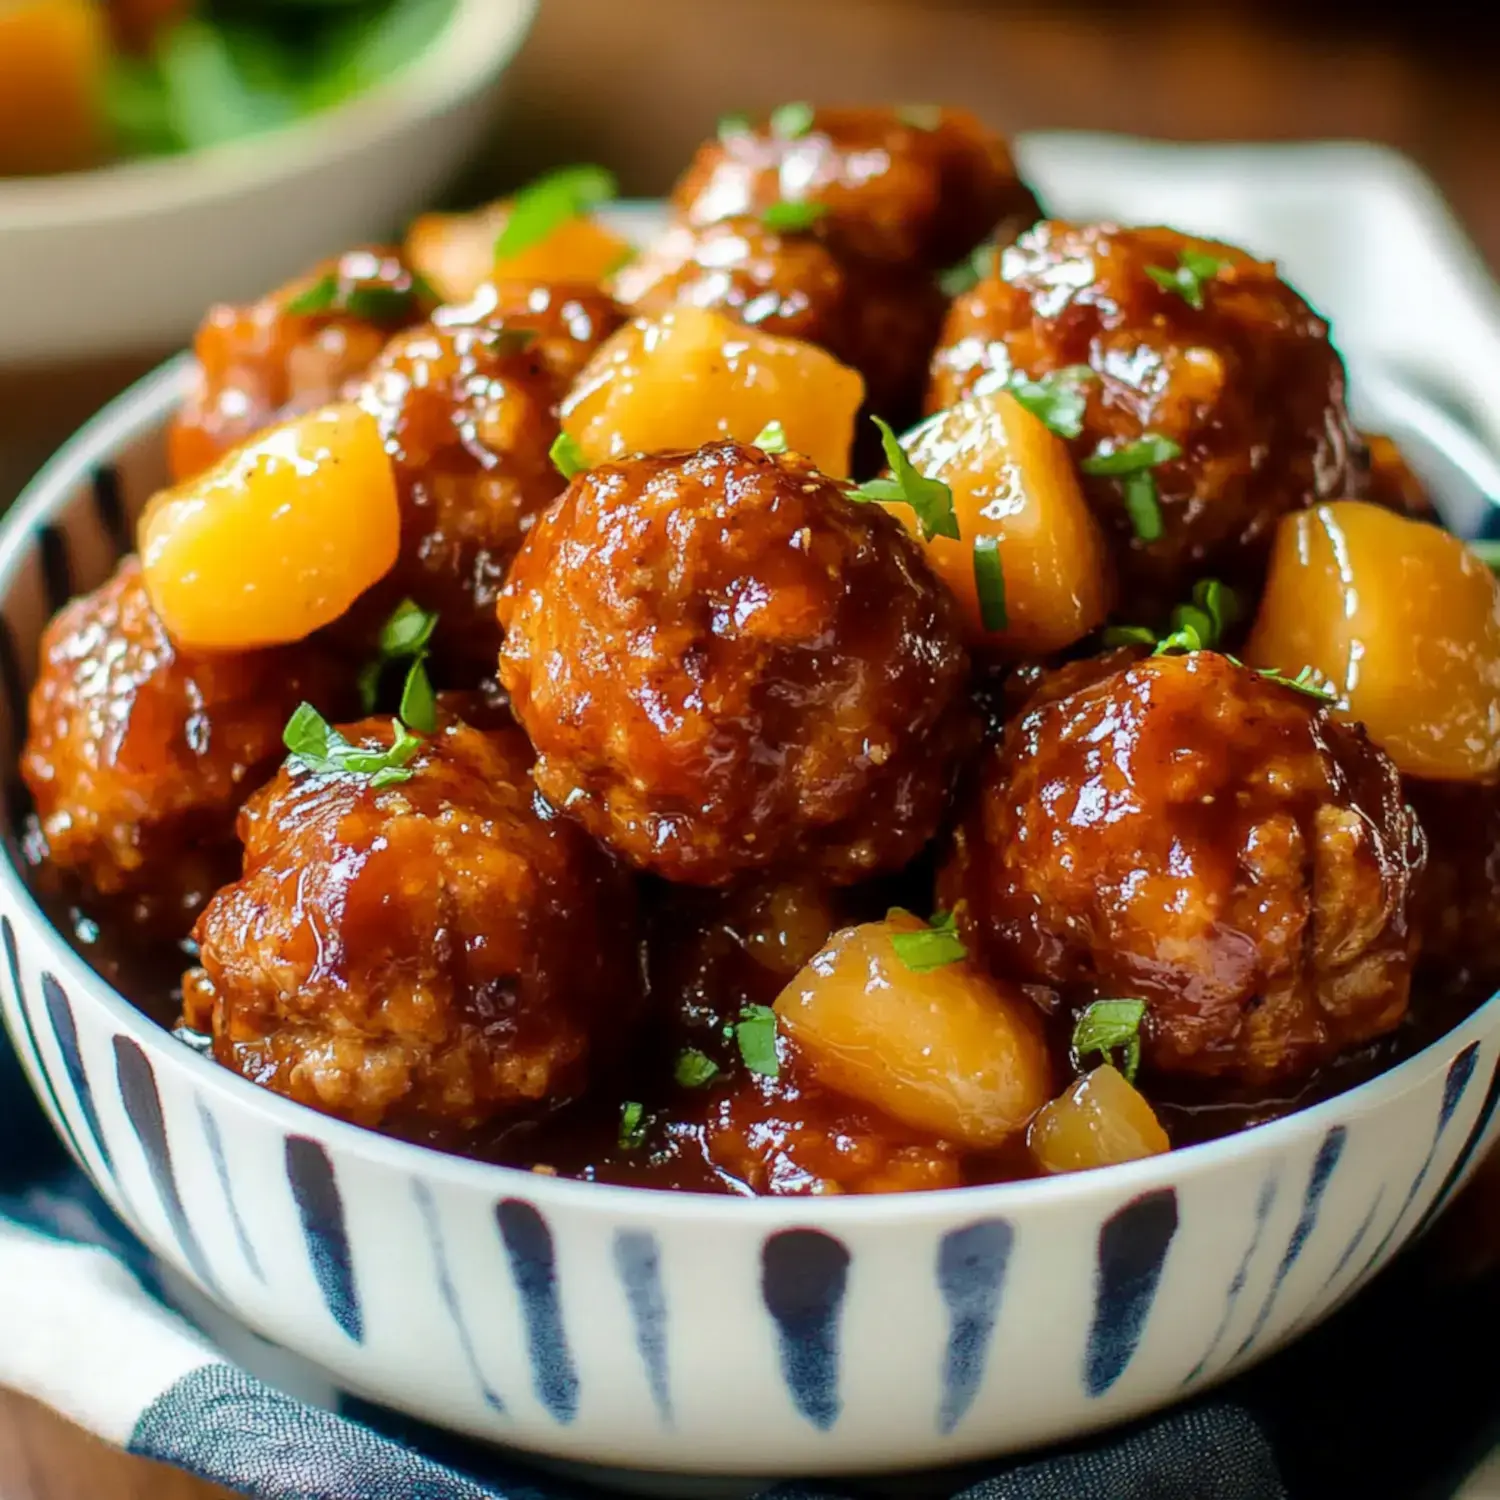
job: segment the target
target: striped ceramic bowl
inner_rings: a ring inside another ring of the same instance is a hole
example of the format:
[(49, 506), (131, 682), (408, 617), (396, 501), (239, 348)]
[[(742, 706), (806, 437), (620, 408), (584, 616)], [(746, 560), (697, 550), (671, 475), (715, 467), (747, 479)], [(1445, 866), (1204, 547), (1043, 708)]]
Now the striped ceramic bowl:
[[(329, 1120), (226, 1073), (148, 1022), (78, 959), (33, 902), (12, 859), (0, 861), (5, 1022), (56, 1128), (107, 1199), (151, 1247), (237, 1320), (326, 1370), (338, 1385), (435, 1423), (556, 1457), (644, 1470), (766, 1475), (934, 1466), (1071, 1436), (1188, 1396), (1269, 1353), (1352, 1294), (1443, 1207), (1493, 1133), (1500, 1088), (1500, 997), (1435, 1045), (1375, 1081), (1300, 1114), (1232, 1138), (1096, 1174), (951, 1192), (857, 1199), (719, 1199), (580, 1184), (450, 1158)], [(161, 430), (187, 375), (179, 362), (122, 397), (71, 443), (0, 528), (0, 715), (10, 820), (20, 811), (14, 771), (25, 696), (44, 619), (73, 592), (99, 584), (129, 541), (132, 518), (163, 477)], [(1487, 458), (1441, 416), (1390, 390), (1365, 414), (1402, 440), (1463, 525), (1475, 525), (1495, 489)]]

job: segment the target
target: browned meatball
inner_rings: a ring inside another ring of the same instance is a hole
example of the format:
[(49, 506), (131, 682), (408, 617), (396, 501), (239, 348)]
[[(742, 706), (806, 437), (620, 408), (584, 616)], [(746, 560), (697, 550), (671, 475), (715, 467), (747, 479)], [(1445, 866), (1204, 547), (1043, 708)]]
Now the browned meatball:
[[(1045, 222), (1000, 255), (995, 272), (953, 303), (933, 365), (928, 410), (947, 408), (981, 382), (1002, 381), (1012, 370), (1034, 379), (1068, 367), (1090, 367), (1081, 433), (1070, 445), (1081, 462), (1117, 451), (1151, 434), (1168, 440), (1182, 451), (1148, 470), (1160, 510), (1160, 537), (1150, 541), (1151, 521), (1133, 520), (1126, 496), (1144, 481), (1103, 474), (1085, 475), (1086, 495), (1117, 540), (1125, 583), (1125, 610), (1155, 614), (1184, 598), (1203, 574), (1257, 582), (1276, 520), (1288, 510), (1345, 494), (1357, 479), (1356, 440), (1345, 406), (1345, 372), (1323, 322), (1275, 271), (1236, 249), (1164, 229)], [(1173, 291), (1152, 278), (1179, 273), (1184, 253), (1218, 266), (1217, 273)]]
[(729, 442), (601, 466), (576, 478), (562, 500), (539, 520), (514, 563), (499, 609), (505, 635), (500, 676), (540, 756), (534, 774), (545, 795), (630, 862), (671, 879), (709, 886), (743, 872), (792, 866), (847, 882), (906, 863), (935, 831), (970, 724), (964, 693), (967, 665), (956, 606), (899, 524), (876, 506), (858, 504), (800, 459)]
[(543, 359), (544, 340), (528, 344), (499, 319), (470, 324), (423, 325), (396, 336), (374, 363), (360, 388), (358, 402), (376, 417), (394, 464), (401, 510), (401, 544), (397, 565), (356, 611), (350, 629), (369, 630), (405, 597), (439, 614), (432, 647), (455, 684), (467, 685), (492, 671), (500, 640), (494, 605), (508, 564), (535, 517), (564, 487), (548, 452), (560, 429), (553, 414), (557, 386)]
[(818, 109), (793, 122), (779, 115), (740, 129), (723, 129), (718, 137), (703, 144), (672, 194), (677, 213), (694, 226), (745, 216), (762, 217), (770, 206), (784, 201), (814, 203), (825, 211), (808, 226), (840, 255), (933, 272), (957, 263), (994, 231), (1003, 244), (1040, 216), (1034, 195), (1018, 178), (1006, 142), (966, 111), (934, 108), (836, 107)]
[[(538, 802), (528, 777), (531, 750), (518, 731), (482, 732), (449, 718), (409, 763), (411, 779), (377, 789), (369, 776), (312, 774), (294, 759), (243, 810), (244, 876), (212, 899), (196, 927), (203, 967), (185, 980), (185, 1019), (213, 1036), (216, 1058), (250, 1079), (311, 1106), (370, 1126), (473, 1128), (508, 1112), (569, 1097), (583, 1086), (592, 1036), (627, 1027), (636, 1016), (639, 978), (630, 887), (617, 869), (577, 828)], [(389, 747), (394, 731), (387, 720), (367, 720), (343, 731), (353, 743)]]
[(961, 921), (999, 972), (1075, 988), (1077, 997), (1138, 997), (1147, 1000), (1146, 1057), (1157, 1070), (1228, 1076), (1250, 1082), (1296, 1076), (1347, 1047), (1390, 1031), (1406, 1012), (1413, 949), (1412, 888), (1423, 859), (1420, 829), (1405, 807), (1396, 769), (1358, 730), (1335, 722), (1316, 700), (1213, 653), (1148, 658), (1061, 698), (1043, 699), (1014, 723), (985, 763), (976, 800), (941, 883), (944, 905), (963, 902)]
[(1435, 782), (1406, 778), (1405, 791), (1427, 837), (1428, 861), (1419, 889), (1417, 906), (1423, 958), (1446, 980), (1453, 981), (1479, 999), (1500, 986), (1500, 786), (1459, 782)]
[(554, 403), (561, 399), (596, 350), (625, 320), (625, 312), (613, 298), (592, 284), (506, 281), (483, 283), (469, 302), (439, 308), (432, 319), (439, 327), (480, 324), (531, 332), (535, 337), (530, 351), (554, 383)]
[(928, 361), (943, 320), (945, 302), (935, 283), (926, 274), (837, 258), (825, 243), (809, 236), (779, 234), (752, 218), (736, 218), (695, 229), (683, 224), (671, 226), (653, 247), (616, 277), (616, 293), (638, 315), (653, 317), (681, 304), (710, 308), (771, 333), (819, 345), (865, 377), (868, 407), (899, 425), (919, 411)]
[(345, 674), (312, 647), (247, 653), (191, 653), (175, 646), (152, 608), (138, 562), (131, 556), (103, 587), (72, 602), (53, 619), (42, 638), (40, 675), (31, 693), (28, 736), (20, 767), (33, 797), (49, 860), (98, 894), (141, 900), (143, 921), (157, 919), (170, 935), (184, 935), (203, 902), (237, 867), (234, 818), (241, 802), (273, 769), (282, 754), (282, 729), (302, 698), (337, 707)]
[[(419, 320), (431, 309), (398, 255), (379, 249), (359, 249), (332, 260), (247, 307), (223, 304), (210, 308), (193, 342), (198, 368), (193, 387), (168, 431), (171, 474), (180, 482), (210, 467), (221, 455), (280, 419), (338, 399), (348, 382), (362, 374), (394, 332)], [(292, 311), (300, 306), (321, 310)]]

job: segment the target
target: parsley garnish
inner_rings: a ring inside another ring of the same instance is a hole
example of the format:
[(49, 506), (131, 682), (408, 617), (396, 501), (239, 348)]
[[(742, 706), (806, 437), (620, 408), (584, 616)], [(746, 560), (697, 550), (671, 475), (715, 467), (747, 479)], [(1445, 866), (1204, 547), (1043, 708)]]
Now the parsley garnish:
[(734, 136), (749, 135), (752, 131), (752, 125), (748, 116), (740, 111), (721, 116), (717, 124), (717, 134), (722, 141)]
[(973, 574), (983, 628), (991, 632), (1003, 630), (1008, 622), (1006, 603), (1005, 583), (999, 551), (999, 537), (986, 534), (976, 539), (973, 548)]
[(982, 245), (963, 260), (939, 273), (937, 279), (940, 290), (950, 299), (955, 298), (970, 290), (995, 269), (997, 258), (997, 249), (992, 245)]
[(1113, 625), (1105, 628), (1101, 635), (1102, 644), (1107, 648), (1131, 645), (1140, 645), (1155, 646), (1159, 642), (1155, 631), (1145, 626)]
[(752, 445), (759, 448), (769, 455), (784, 454), (787, 450), (787, 440), (781, 421), (773, 419), (764, 426), (760, 432), (752, 441)]
[(1147, 1010), (1146, 1001), (1139, 999), (1107, 999), (1093, 1002), (1080, 1014), (1075, 1025), (1071, 1043), (1075, 1061), (1097, 1051), (1109, 1062), (1111, 1052), (1124, 1048), (1122, 1072), (1127, 1079), (1134, 1083), (1141, 1059), (1140, 1028)]
[(1326, 685), (1326, 679), (1309, 665), (1304, 665), (1294, 677), (1288, 677), (1277, 668), (1266, 668), (1256, 669), (1260, 675), (1268, 680), (1304, 694), (1326, 704), (1337, 704), (1340, 696)]
[(678, 1085), (688, 1088), (700, 1088), (710, 1082), (720, 1071), (718, 1065), (704, 1053), (696, 1049), (688, 1048), (680, 1052), (675, 1062), (674, 1079)]
[(783, 139), (790, 140), (802, 137), (811, 130), (815, 115), (814, 107), (806, 101), (794, 101), (779, 106), (770, 113), (769, 124), (773, 134)]
[(1478, 559), (1493, 570), (1500, 570), (1500, 539), (1474, 539), (1467, 544)]
[(509, 214), (494, 246), (494, 256), (497, 261), (515, 255), (541, 241), (567, 221), (580, 216), (617, 196), (616, 177), (605, 168), (595, 165), (578, 165), (560, 169), (537, 180), (518, 191), (512, 200)]
[(898, 106), (895, 112), (897, 119), (902, 123), (912, 128), (928, 132), (937, 130), (941, 123), (943, 111), (941, 106), (920, 104)]
[(1081, 434), (1087, 399), (1080, 386), (1097, 378), (1096, 373), (1087, 365), (1074, 365), (1031, 379), (1019, 371), (1011, 371), (1004, 388), (1015, 400), (1059, 437), (1072, 440)]
[(396, 720), (391, 721), (396, 738), (390, 747), (381, 749), (354, 745), (324, 719), (312, 705), (304, 702), (294, 712), (284, 730), (283, 741), (292, 758), (312, 774), (345, 774), (368, 777), (373, 790), (409, 780), (415, 773), (408, 765), (423, 743)]
[(735, 1040), (745, 1065), (753, 1072), (771, 1078), (779, 1077), (779, 1061), (776, 1048), (777, 1020), (775, 1013), (769, 1006), (751, 1005), (743, 1008), (738, 1021), (733, 1028)]
[(401, 718), (413, 728), (430, 735), (437, 726), (437, 701), (427, 674), (427, 645), (437, 624), (437, 611), (423, 608), (409, 599), (403, 599), (380, 629), (379, 654), (373, 661), (366, 662), (359, 675), (359, 697), (366, 714), (374, 713), (381, 674), (391, 662), (410, 661), (405, 684), (401, 690)]
[(1122, 479), (1124, 503), (1136, 535), (1143, 542), (1157, 541), (1163, 535), (1163, 521), (1152, 470), (1157, 465), (1180, 456), (1182, 450), (1176, 442), (1159, 434), (1147, 433), (1139, 439), (1108, 450), (1101, 449), (1080, 463), (1081, 471), (1087, 475), (1117, 477)]
[(587, 470), (589, 466), (577, 441), (564, 430), (556, 437), (549, 450), (549, 456), (552, 462), (563, 478), (570, 481), (578, 474)]
[(1218, 580), (1206, 578), (1194, 585), (1191, 603), (1176, 606), (1171, 613), (1171, 632), (1162, 638), (1146, 626), (1110, 626), (1102, 633), (1105, 646), (1139, 644), (1154, 646), (1154, 655), (1219, 649), (1228, 631), (1242, 616), (1241, 602), (1233, 590)]
[(924, 540), (939, 535), (957, 540), (960, 534), (951, 488), (944, 482), (921, 475), (913, 466), (889, 425), (880, 416), (870, 418), (880, 431), (884, 450), (893, 477), (881, 477), (867, 481), (849, 492), (849, 498), (859, 502), (891, 502), (908, 504), (916, 514)]
[(916, 973), (924, 973), (967, 958), (967, 949), (957, 934), (954, 912), (935, 913), (925, 930), (893, 932), (891, 936), (891, 946), (905, 967)]
[(618, 1144), (622, 1149), (633, 1150), (640, 1148), (644, 1143), (649, 1122), (646, 1118), (643, 1105), (636, 1101), (628, 1101), (622, 1104), (618, 1134)]
[(761, 216), (766, 227), (779, 232), (794, 233), (806, 231), (827, 212), (827, 205), (818, 202), (796, 201), (778, 201), (767, 206)]
[(413, 271), (407, 274), (408, 284), (403, 287), (376, 282), (344, 281), (336, 271), (329, 271), (286, 303), (285, 312), (300, 316), (326, 316), (345, 315), (378, 324), (399, 323), (420, 311), (420, 305), (435, 306), (442, 300), (425, 279)]
[(1198, 251), (1184, 249), (1175, 268), (1167, 268), (1153, 265), (1145, 268), (1147, 275), (1161, 288), (1179, 296), (1194, 309), (1201, 310), (1204, 306), (1204, 284), (1214, 279), (1228, 264), (1226, 260)]

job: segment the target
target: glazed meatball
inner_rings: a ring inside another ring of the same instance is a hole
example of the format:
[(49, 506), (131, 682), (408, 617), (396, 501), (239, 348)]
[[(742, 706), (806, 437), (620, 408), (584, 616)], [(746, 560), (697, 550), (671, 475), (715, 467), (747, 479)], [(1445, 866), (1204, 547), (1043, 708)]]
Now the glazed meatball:
[(935, 832), (970, 725), (964, 690), (967, 668), (957, 608), (897, 521), (874, 506), (853, 504), (842, 489), (799, 459), (730, 442), (600, 466), (580, 476), (528, 535), (499, 603), (505, 632), (500, 671), (518, 719), (539, 751), (535, 777), (544, 794), (632, 864), (674, 880), (713, 886), (753, 870), (795, 867), (846, 883), (905, 864)]
[(181, 937), (212, 890), (232, 876), (238, 862), (233, 823), (241, 801), (271, 773), (282, 754), (282, 732), (291, 713), (303, 698), (337, 708), (344, 674), (313, 647), (240, 653), (191, 653), (175, 646), (152, 608), (137, 559), (130, 557), (103, 587), (72, 602), (51, 621), (42, 639), (40, 675), (33, 689), (22, 771), (35, 803), (49, 861), (99, 895), (139, 900), (141, 920)]
[(1406, 777), (1405, 792), (1423, 828), (1428, 844), (1427, 866), (1419, 888), (1417, 905), (1422, 957), (1445, 980), (1482, 998), (1500, 986), (1500, 785), (1466, 782), (1435, 782)]
[[(1257, 582), (1276, 521), (1286, 511), (1344, 494), (1357, 482), (1357, 443), (1345, 406), (1345, 373), (1323, 320), (1266, 265), (1235, 249), (1168, 230), (1049, 222), (1036, 226), (999, 257), (995, 272), (952, 304), (933, 367), (927, 408), (941, 411), (970, 391), (1003, 382), (1013, 371), (1034, 379), (1068, 367), (1090, 367), (1081, 433), (1070, 445), (1085, 468), (1152, 434), (1181, 450), (1137, 475), (1085, 474), (1086, 495), (1117, 539), (1127, 608), (1156, 615), (1183, 599), (1204, 574)], [(1215, 272), (1171, 289), (1159, 283), (1181, 272), (1184, 257)], [(1159, 529), (1139, 507), (1140, 486), (1157, 496)]]
[[(213, 897), (195, 929), (203, 966), (184, 981), (186, 1021), (212, 1035), (218, 1061), (264, 1086), (335, 1115), (374, 1127), (471, 1129), (507, 1113), (569, 1098), (583, 1086), (591, 1043), (636, 1018), (639, 982), (631, 890), (615, 867), (577, 828), (538, 802), (529, 781), (530, 749), (518, 731), (483, 732), (448, 718), (408, 764), (410, 779), (378, 788), (370, 776), (314, 774), (293, 758), (245, 808), (239, 821), (245, 852), (243, 877)], [(343, 731), (352, 743), (386, 748), (394, 736), (390, 722), (371, 719)]]
[(1006, 143), (965, 110), (839, 107), (816, 109), (794, 125), (777, 114), (769, 121), (727, 130), (701, 147), (671, 197), (678, 215), (694, 227), (743, 216), (762, 217), (770, 206), (785, 201), (817, 204), (823, 211), (809, 228), (840, 255), (932, 272), (954, 265), (992, 233), (1004, 244), (1041, 215), (1034, 196), (1018, 178)]
[(1317, 700), (1214, 653), (1148, 658), (1060, 698), (1043, 698), (1016, 721), (983, 765), (977, 797), (940, 884), (943, 905), (958, 906), (968, 935), (998, 972), (1074, 989), (1077, 997), (1140, 997), (1148, 1002), (1144, 1052), (1152, 1068), (1256, 1082), (1296, 1077), (1345, 1048), (1391, 1031), (1406, 1013), (1414, 941), (1413, 884), (1424, 860), (1420, 828), (1404, 804), (1396, 769), (1357, 729), (1336, 723)]
[(350, 630), (369, 632), (405, 597), (439, 614), (431, 645), (452, 685), (470, 685), (492, 672), (500, 640), (494, 606), (508, 564), (536, 516), (564, 487), (548, 452), (560, 429), (554, 415), (556, 385), (543, 359), (546, 339), (528, 343), (500, 321), (487, 320), (472, 324), (423, 325), (396, 336), (373, 364), (359, 391), (358, 402), (376, 417), (394, 464), (401, 510), (401, 544), (397, 565), (355, 613)]
[(432, 319), (440, 327), (484, 324), (506, 329), (530, 331), (535, 337), (529, 351), (554, 384), (554, 404), (564, 396), (596, 349), (625, 322), (625, 312), (613, 298), (590, 283), (484, 282), (466, 303), (438, 308)]
[[(394, 332), (419, 320), (429, 309), (409, 270), (397, 255), (376, 248), (351, 251), (247, 307), (220, 303), (209, 310), (193, 341), (198, 366), (193, 386), (168, 431), (168, 453), (173, 478), (179, 483), (210, 467), (222, 455), (278, 420), (338, 399), (348, 383), (363, 374)], [(323, 310), (294, 311), (299, 305)]]
[(919, 411), (928, 361), (942, 323), (945, 303), (935, 283), (927, 275), (837, 258), (825, 243), (807, 236), (776, 233), (754, 218), (742, 217), (695, 228), (674, 224), (651, 249), (617, 276), (615, 292), (639, 315), (653, 318), (681, 304), (723, 311), (746, 325), (820, 346), (864, 376), (868, 407), (900, 425)]

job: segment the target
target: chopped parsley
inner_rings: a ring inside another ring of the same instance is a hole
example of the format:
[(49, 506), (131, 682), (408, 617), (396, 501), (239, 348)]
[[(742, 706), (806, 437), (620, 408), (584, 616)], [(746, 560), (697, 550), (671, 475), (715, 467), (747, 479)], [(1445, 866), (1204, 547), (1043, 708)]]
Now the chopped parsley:
[(370, 280), (346, 280), (331, 269), (286, 303), (285, 312), (299, 316), (330, 316), (345, 315), (380, 325), (399, 323), (417, 315), (426, 307), (435, 307), (442, 300), (425, 279), (415, 272), (408, 272), (405, 286)]
[(589, 468), (579, 444), (568, 432), (562, 431), (549, 448), (549, 456), (553, 464), (564, 479), (571, 481), (577, 475)]
[(1133, 645), (1157, 646), (1159, 637), (1149, 626), (1113, 625), (1105, 628), (1101, 636), (1103, 646), (1110, 648)]
[(1256, 669), (1260, 675), (1270, 681), (1302, 693), (1325, 704), (1337, 704), (1340, 696), (1326, 684), (1326, 679), (1310, 665), (1304, 665), (1294, 677), (1288, 677), (1278, 668), (1264, 668)]
[(381, 676), (388, 664), (404, 661), (410, 662), (400, 704), (400, 717), (409, 727), (430, 734), (436, 727), (436, 700), (426, 667), (429, 642), (438, 620), (437, 612), (425, 610), (408, 598), (398, 605), (382, 627), (378, 641), (378, 655), (364, 666), (359, 675), (358, 684), (364, 713), (369, 714), (375, 710)]
[(773, 419), (764, 426), (760, 432), (752, 441), (752, 445), (771, 455), (784, 454), (787, 450), (787, 441), (782, 422)]
[(512, 199), (509, 214), (494, 246), (494, 256), (497, 261), (513, 256), (545, 239), (564, 223), (587, 213), (617, 196), (617, 181), (613, 173), (598, 165), (574, 165), (557, 170), (520, 189)]
[(940, 290), (950, 299), (958, 297), (971, 289), (995, 270), (998, 256), (996, 246), (983, 244), (964, 259), (940, 272), (937, 279)]
[(1073, 440), (1081, 435), (1087, 397), (1081, 388), (1086, 383), (1097, 379), (1096, 373), (1087, 365), (1074, 365), (1031, 379), (1019, 371), (1012, 371), (1004, 388), (1018, 403), (1059, 437)]
[(935, 913), (925, 930), (896, 932), (891, 935), (891, 945), (900, 961), (913, 973), (925, 973), (967, 958), (967, 949), (957, 933), (954, 912)]
[(983, 629), (991, 632), (1003, 630), (1008, 622), (1004, 576), (999, 551), (999, 538), (994, 535), (984, 535), (975, 540), (973, 548), (973, 574)]
[(944, 482), (921, 475), (912, 464), (890, 426), (880, 416), (870, 418), (880, 431), (884, 450), (892, 477), (881, 477), (867, 481), (849, 492), (849, 498), (859, 502), (903, 503), (911, 507), (917, 517), (924, 540), (940, 535), (957, 540), (960, 534), (951, 488)]
[(814, 105), (805, 101), (794, 101), (779, 106), (770, 113), (769, 124), (773, 134), (783, 139), (790, 140), (805, 136), (812, 128), (815, 116)]
[(1138, 1073), (1141, 1057), (1140, 1029), (1147, 1010), (1146, 1001), (1139, 999), (1106, 999), (1093, 1002), (1078, 1016), (1071, 1042), (1076, 1066), (1087, 1054), (1100, 1053), (1106, 1061), (1112, 1061), (1111, 1054), (1123, 1049), (1121, 1072), (1133, 1083)]
[(1080, 469), (1087, 475), (1121, 478), (1125, 506), (1136, 535), (1142, 542), (1154, 542), (1163, 535), (1163, 520), (1152, 470), (1155, 466), (1179, 457), (1182, 450), (1176, 442), (1159, 434), (1147, 433), (1138, 439), (1120, 446), (1099, 450), (1081, 462)]
[(409, 764), (423, 743), (398, 721), (391, 721), (396, 738), (390, 747), (381, 749), (354, 745), (324, 719), (312, 705), (304, 702), (294, 712), (284, 730), (283, 741), (292, 758), (310, 773), (324, 775), (344, 774), (370, 778), (371, 789), (376, 790), (409, 780), (414, 774)]
[(1241, 617), (1241, 607), (1237, 595), (1218, 580), (1199, 580), (1194, 587), (1191, 603), (1175, 606), (1171, 618), (1172, 631), (1156, 643), (1154, 655), (1219, 649), (1230, 627)]
[(806, 231), (827, 212), (827, 205), (818, 202), (782, 200), (768, 205), (761, 215), (762, 221), (767, 228), (780, 232), (797, 233)]
[(1176, 267), (1147, 266), (1146, 273), (1160, 288), (1178, 296), (1196, 311), (1204, 307), (1204, 285), (1215, 278), (1228, 265), (1227, 261), (1200, 251), (1183, 250)]
[(928, 104), (898, 106), (895, 111), (896, 117), (903, 124), (911, 128), (927, 132), (937, 131), (941, 123), (943, 111), (941, 106)]
[(1500, 570), (1500, 539), (1478, 539), (1470, 541), (1467, 545), (1480, 561), (1493, 570)]
[(687, 1048), (679, 1052), (674, 1069), (674, 1079), (679, 1086), (693, 1089), (705, 1086), (720, 1072), (719, 1067), (711, 1058), (697, 1049)]
[(779, 1062), (776, 1045), (777, 1033), (777, 1020), (774, 1010), (764, 1005), (750, 1005), (742, 1010), (738, 1022), (733, 1025), (734, 1036), (741, 1056), (747, 1068), (764, 1077), (775, 1078), (779, 1076)]
[(749, 117), (742, 112), (734, 112), (720, 117), (717, 124), (717, 134), (721, 140), (727, 140), (733, 137), (751, 134), (753, 128)]
[(622, 1149), (631, 1150), (638, 1149), (644, 1144), (649, 1123), (642, 1104), (637, 1101), (628, 1101), (622, 1104), (618, 1134), (618, 1144)]

